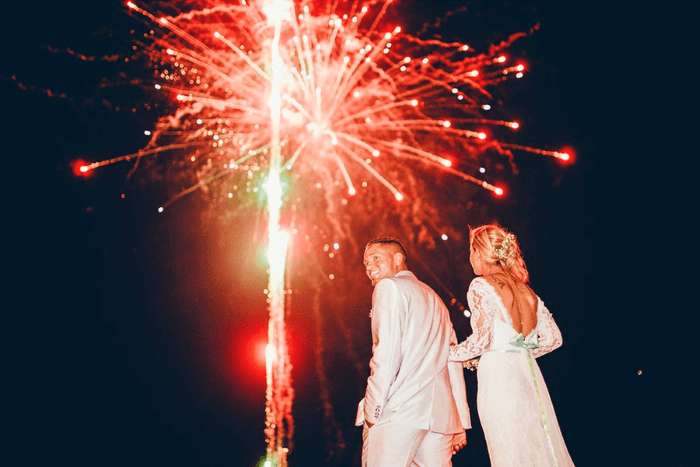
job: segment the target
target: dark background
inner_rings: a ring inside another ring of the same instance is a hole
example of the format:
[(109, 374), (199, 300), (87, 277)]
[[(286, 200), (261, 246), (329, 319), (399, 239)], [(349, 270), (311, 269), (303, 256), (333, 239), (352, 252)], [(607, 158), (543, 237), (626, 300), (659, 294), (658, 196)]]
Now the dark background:
[[(260, 350), (266, 339), (265, 271), (257, 262), (263, 239), (251, 239), (251, 227), (201, 222), (204, 200), (188, 197), (163, 215), (155, 215), (167, 181), (140, 187), (135, 196), (120, 199), (129, 167), (116, 165), (85, 179), (74, 177), (69, 163), (77, 158), (102, 159), (133, 152), (145, 143), (140, 131), (154, 117), (91, 102), (92, 90), (114, 70), (107, 64), (79, 61), (64, 50), (95, 56), (129, 52), (131, 22), (121, 2), (33, 1), (0, 5), (0, 75), (5, 251), (1, 399), (3, 430), (0, 453), (3, 465), (254, 465), (264, 454), (265, 369)], [(573, 146), (577, 163), (565, 167), (529, 153), (515, 157), (521, 173), (512, 183), (508, 201), (478, 194), (487, 215), (476, 216), (470, 224), (496, 220), (519, 234), (532, 275), (532, 285), (551, 309), (564, 335), (564, 347), (539, 360), (568, 446), (576, 465), (698, 465), (694, 341), (697, 330), (695, 284), (697, 277), (696, 180), (698, 165), (698, 6), (693, 2), (404, 2), (398, 5), (413, 22), (467, 4), (467, 19), (444, 32), (476, 46), (490, 44), (539, 22), (540, 30), (515, 44), (511, 53), (529, 62), (526, 77), (506, 90), (509, 111), (523, 124), (517, 142), (550, 149)], [(355, 405), (360, 396), (370, 348), (368, 321), (359, 319), (353, 332), (362, 335), (351, 357), (333, 321), (306, 312), (303, 293), (289, 320), (290, 350), (294, 371), (296, 436), (289, 465), (357, 465), (360, 430), (352, 427)], [(469, 446), (453, 460), (456, 467), (489, 465), (476, 413), (474, 374), (466, 372), (474, 423)], [(464, 264), (456, 270), (431, 269), (462, 301), (471, 274)], [(322, 384), (314, 365), (318, 333), (326, 332), (327, 362), (336, 362)], [(357, 308), (321, 312), (366, 315), (372, 287), (364, 282), (352, 293), (367, 299)], [(331, 393), (335, 426), (323, 414), (323, 388)], [(466, 319), (452, 309), (459, 337), (467, 337)], [(363, 275), (360, 258), (346, 260), (348, 274)], [(433, 284), (429, 271), (417, 265), (416, 274)]]

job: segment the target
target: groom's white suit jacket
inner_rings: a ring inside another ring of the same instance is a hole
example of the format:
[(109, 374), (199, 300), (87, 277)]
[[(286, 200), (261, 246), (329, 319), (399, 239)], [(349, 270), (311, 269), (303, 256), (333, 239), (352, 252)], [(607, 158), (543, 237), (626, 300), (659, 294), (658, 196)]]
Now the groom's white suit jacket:
[(365, 396), (359, 404), (356, 425), (362, 425), (365, 419), (373, 424), (393, 422), (412, 427), (446, 434), (459, 432), (471, 427), (462, 364), (458, 362), (448, 362), (449, 346), (458, 342), (447, 309), (439, 297), (430, 287), (418, 280), (412, 272), (404, 270), (391, 277), (380, 280), (375, 286), (372, 299), (371, 324), (373, 343), (370, 371)]

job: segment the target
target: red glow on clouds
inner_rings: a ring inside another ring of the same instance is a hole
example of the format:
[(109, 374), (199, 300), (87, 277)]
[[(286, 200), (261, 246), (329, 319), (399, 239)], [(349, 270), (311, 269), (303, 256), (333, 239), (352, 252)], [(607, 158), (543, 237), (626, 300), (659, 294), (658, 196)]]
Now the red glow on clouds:
[(263, 325), (259, 326), (250, 324), (246, 324), (238, 326), (229, 333), (226, 346), (228, 346), (227, 357), (219, 371), (224, 370), (235, 384), (249, 391), (259, 385), (264, 385), (266, 369), (267, 326)]
[[(268, 324), (257, 323), (249, 323), (239, 326), (230, 332), (228, 339), (228, 350), (229, 360), (226, 365), (232, 373), (232, 377), (236, 380), (243, 378), (258, 381), (265, 380), (267, 357), (268, 335)], [(294, 360), (297, 346), (293, 339), (289, 339), (287, 343), (290, 359)]]
[(268, 345), (267, 341), (261, 341), (255, 343), (255, 347), (254, 358), (256, 364), (260, 364), (265, 366), (267, 362)]
[(258, 369), (263, 372), (265, 372), (265, 364), (267, 361), (267, 335), (264, 334), (260, 336), (252, 336), (246, 345), (247, 349), (246, 353), (247, 357), (246, 360), (251, 368)]

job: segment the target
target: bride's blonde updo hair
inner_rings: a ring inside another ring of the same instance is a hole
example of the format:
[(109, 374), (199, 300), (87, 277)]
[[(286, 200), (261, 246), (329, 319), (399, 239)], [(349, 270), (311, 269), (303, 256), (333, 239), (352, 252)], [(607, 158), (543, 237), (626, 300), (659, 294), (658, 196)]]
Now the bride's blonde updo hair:
[(482, 258), (490, 265), (494, 265), (499, 264), (507, 275), (518, 281), (525, 283), (529, 282), (529, 274), (518, 244), (514, 234), (508, 232), (499, 226), (491, 224), (492, 225), (484, 225), (470, 230), (470, 243), (471, 247), (480, 253)]

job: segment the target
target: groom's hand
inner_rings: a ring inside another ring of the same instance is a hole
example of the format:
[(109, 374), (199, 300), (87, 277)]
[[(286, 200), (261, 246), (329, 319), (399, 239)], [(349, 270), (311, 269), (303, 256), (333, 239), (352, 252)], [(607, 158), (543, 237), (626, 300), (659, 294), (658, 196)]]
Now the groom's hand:
[(466, 446), (467, 442), (466, 431), (462, 431), (453, 435), (452, 444), (452, 454), (454, 455), (464, 447)]

